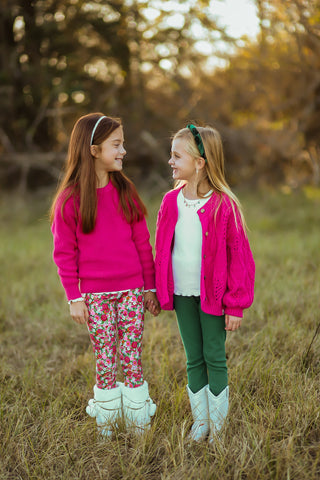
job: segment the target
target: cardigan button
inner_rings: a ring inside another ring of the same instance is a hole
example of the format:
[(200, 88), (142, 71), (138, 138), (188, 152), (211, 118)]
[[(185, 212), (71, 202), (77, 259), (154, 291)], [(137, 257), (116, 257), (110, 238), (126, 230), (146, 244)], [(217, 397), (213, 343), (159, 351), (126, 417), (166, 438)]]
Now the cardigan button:
[(203, 208), (201, 208), (200, 212), (203, 213), (205, 212), (205, 209)]
[(209, 231), (205, 232), (205, 236), (208, 236), (209, 233), (207, 232)]
[(203, 255), (204, 260), (206, 257), (206, 255)]

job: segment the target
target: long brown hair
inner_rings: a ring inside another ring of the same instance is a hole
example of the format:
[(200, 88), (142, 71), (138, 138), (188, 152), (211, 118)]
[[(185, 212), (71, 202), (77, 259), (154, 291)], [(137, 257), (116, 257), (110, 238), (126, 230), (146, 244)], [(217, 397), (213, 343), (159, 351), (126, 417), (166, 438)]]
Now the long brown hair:
[[(222, 194), (226, 194), (230, 198), (236, 226), (238, 222), (235, 206), (236, 205), (243, 228), (246, 229), (246, 224), (240, 201), (232, 191), (225, 178), (223, 145), (220, 134), (215, 128), (208, 126), (204, 127), (196, 126), (197, 129), (201, 136), (206, 156), (206, 162), (204, 170), (204, 177), (198, 182), (198, 191), (201, 182), (207, 180), (212, 190), (220, 196), (220, 201), (218, 209), (221, 204), (223, 199)], [(192, 133), (188, 128), (183, 128), (176, 133), (173, 137), (173, 139), (181, 138), (186, 140), (185, 149), (192, 157), (197, 158), (201, 156), (198, 149)], [(175, 187), (181, 186), (183, 182), (178, 181)], [(215, 215), (217, 214), (217, 209)]]
[[(76, 216), (80, 215), (83, 233), (89, 233), (94, 229), (97, 212), (97, 195), (96, 188), (97, 180), (94, 163), (94, 158), (91, 153), (90, 149), (92, 132), (99, 118), (104, 117), (99, 123), (95, 131), (92, 144), (99, 145), (107, 139), (112, 133), (116, 129), (121, 126), (121, 120), (110, 117), (106, 117), (101, 113), (92, 113), (79, 118), (73, 128), (70, 139), (67, 158), (64, 170), (64, 175), (59, 185), (50, 210), (50, 222), (53, 222), (56, 209), (61, 207), (61, 213), (63, 217), (64, 206), (67, 200), (72, 196), (74, 200), (74, 205)], [(146, 208), (139, 196), (133, 182), (121, 171), (109, 172), (110, 180), (117, 190), (120, 198), (120, 208), (129, 224), (137, 220), (141, 220), (147, 212)], [(78, 202), (79, 207), (75, 206)]]

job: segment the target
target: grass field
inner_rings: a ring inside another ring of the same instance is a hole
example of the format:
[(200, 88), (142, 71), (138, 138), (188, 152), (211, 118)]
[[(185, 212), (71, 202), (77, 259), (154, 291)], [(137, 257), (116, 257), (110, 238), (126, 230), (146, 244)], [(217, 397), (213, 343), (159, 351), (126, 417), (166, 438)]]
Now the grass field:
[[(94, 360), (86, 328), (72, 323), (51, 256), (52, 241), (45, 213), (49, 201), (43, 198), (22, 200), (6, 197), (0, 198), (0, 259), (1, 265), (0, 288), (0, 480), (37, 479), (93, 480), (104, 479), (175, 479), (302, 479), (311, 480), (320, 478), (320, 332), (309, 347), (320, 319), (320, 201), (310, 195), (264, 192), (239, 194), (244, 206), (250, 231), (249, 235), (257, 266), (256, 295), (253, 307), (246, 312), (242, 328), (237, 332), (228, 334), (227, 346), (230, 386), (230, 413), (220, 441), (213, 446), (188, 444), (186, 438), (191, 422), (189, 406), (185, 389), (186, 378), (184, 353), (173, 313), (163, 313), (156, 319), (146, 315), (143, 357), (144, 371), (152, 397), (158, 406), (151, 430), (141, 438), (132, 437), (121, 426), (111, 441), (101, 441), (97, 435), (95, 421), (84, 412), (87, 401), (91, 397), (94, 380)], [(160, 199), (150, 202), (149, 228), (154, 231), (155, 215)]]

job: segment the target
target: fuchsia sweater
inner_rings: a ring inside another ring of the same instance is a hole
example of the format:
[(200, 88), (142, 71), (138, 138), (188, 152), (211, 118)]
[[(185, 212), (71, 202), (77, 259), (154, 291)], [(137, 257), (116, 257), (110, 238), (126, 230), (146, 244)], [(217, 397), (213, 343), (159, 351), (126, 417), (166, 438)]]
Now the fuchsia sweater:
[[(201, 308), (206, 313), (218, 316), (224, 313), (239, 317), (243, 317), (243, 309), (247, 308), (253, 303), (254, 289), (255, 265), (247, 237), (243, 229), (237, 209), (237, 227), (229, 197), (224, 195), (215, 220), (215, 213), (221, 197), (214, 193), (205, 205), (197, 211), (202, 227), (202, 255), (200, 289)], [(155, 246), (156, 254), (155, 260), (157, 296), (162, 308), (166, 310), (172, 310), (174, 288), (171, 257), (174, 241), (174, 232), (178, 217), (177, 197), (181, 188), (168, 192), (164, 197), (158, 214)]]
[(80, 297), (82, 293), (94, 293), (119, 291), (138, 288), (153, 289), (155, 285), (154, 280), (154, 265), (151, 246), (149, 241), (150, 237), (145, 219), (129, 224), (119, 209), (119, 194), (110, 181), (105, 187), (97, 189), (97, 218), (94, 230), (90, 233), (84, 234), (81, 227), (81, 221), (77, 221), (75, 213), (74, 201), (71, 196), (65, 204), (62, 219), (61, 210), (61, 203), (62, 199), (58, 202), (52, 227), (54, 242), (53, 258), (58, 268), (58, 272), (68, 300)]

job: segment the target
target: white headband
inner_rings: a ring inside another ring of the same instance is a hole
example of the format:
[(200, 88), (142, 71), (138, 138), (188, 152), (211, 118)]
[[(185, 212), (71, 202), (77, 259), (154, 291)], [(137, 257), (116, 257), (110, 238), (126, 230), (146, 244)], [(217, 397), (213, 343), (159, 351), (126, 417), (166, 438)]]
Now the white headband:
[(96, 123), (92, 131), (90, 145), (92, 145), (94, 135), (97, 128), (99, 124), (102, 119), (107, 118), (106, 116), (103, 116), (99, 118)]

